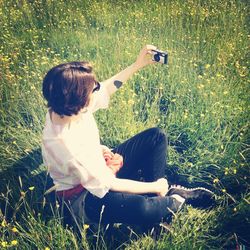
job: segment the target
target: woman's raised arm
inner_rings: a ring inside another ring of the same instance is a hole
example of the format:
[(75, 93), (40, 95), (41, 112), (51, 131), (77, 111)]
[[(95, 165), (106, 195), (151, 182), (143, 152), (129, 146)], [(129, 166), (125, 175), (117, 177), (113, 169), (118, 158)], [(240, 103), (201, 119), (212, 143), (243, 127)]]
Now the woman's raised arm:
[(156, 49), (156, 47), (152, 45), (146, 45), (140, 52), (135, 62), (129, 66), (128, 67), (112, 77), (102, 82), (102, 83), (107, 89), (109, 93), (109, 95), (111, 95), (122, 86), (123, 82), (124, 83), (136, 72), (147, 65), (155, 63), (156, 62), (152, 60), (151, 51)]

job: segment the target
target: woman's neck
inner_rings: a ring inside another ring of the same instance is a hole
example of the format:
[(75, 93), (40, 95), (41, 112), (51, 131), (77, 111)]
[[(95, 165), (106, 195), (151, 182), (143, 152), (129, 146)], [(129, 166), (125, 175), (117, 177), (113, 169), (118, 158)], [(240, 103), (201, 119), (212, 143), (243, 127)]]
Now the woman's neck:
[(50, 118), (53, 124), (58, 125), (64, 125), (69, 123), (73, 121), (77, 121), (80, 117), (81, 112), (80, 112), (76, 115), (69, 116), (65, 115), (61, 116), (62, 115), (59, 115), (51, 110), (49, 111), (50, 115)]

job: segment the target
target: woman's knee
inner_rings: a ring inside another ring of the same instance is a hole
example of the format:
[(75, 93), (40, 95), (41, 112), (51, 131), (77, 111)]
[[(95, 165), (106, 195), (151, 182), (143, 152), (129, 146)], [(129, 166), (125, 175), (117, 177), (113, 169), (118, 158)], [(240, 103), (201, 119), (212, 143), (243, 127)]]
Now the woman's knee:
[(162, 136), (166, 136), (166, 132), (162, 129), (158, 127), (153, 127), (146, 130), (146, 132), (147, 130), (150, 134)]
[(149, 129), (148, 128), (149, 133), (153, 136), (157, 138), (157, 140), (159, 140), (163, 142), (166, 142), (167, 145), (167, 141), (168, 141), (166, 132), (162, 129), (157, 127), (153, 127)]

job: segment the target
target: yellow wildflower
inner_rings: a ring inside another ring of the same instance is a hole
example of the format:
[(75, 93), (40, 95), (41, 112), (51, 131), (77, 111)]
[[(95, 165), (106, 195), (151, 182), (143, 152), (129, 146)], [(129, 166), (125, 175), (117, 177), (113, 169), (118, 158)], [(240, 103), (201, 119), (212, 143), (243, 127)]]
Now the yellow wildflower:
[(1, 224), (2, 227), (6, 227), (7, 225), (7, 223), (5, 219), (4, 218)]
[(226, 189), (222, 189), (222, 192), (225, 193), (226, 191)]
[(11, 243), (12, 246), (16, 246), (18, 243), (18, 241), (16, 240), (12, 240)]
[(15, 227), (13, 227), (12, 230), (13, 233), (17, 233), (18, 231), (19, 230)]
[(5, 241), (1, 242), (1, 244), (2, 247), (7, 247), (8, 245), (9, 244)]
[(206, 64), (205, 66), (205, 70), (206, 69), (210, 68), (211, 65), (210, 64)]
[(214, 184), (218, 183), (219, 181), (218, 177), (217, 179), (216, 177), (213, 181)]
[(45, 247), (45, 249), (43, 250), (50, 250), (50, 248), (49, 247)]
[(86, 230), (90, 227), (89, 226), (88, 224), (84, 224), (83, 229)]
[(233, 210), (235, 213), (237, 210), (236, 206)]
[(28, 190), (33, 191), (35, 187), (33, 186), (32, 186), (28, 188), (30, 189)]
[(198, 87), (198, 89), (202, 89), (206, 86), (203, 84), (199, 84)]

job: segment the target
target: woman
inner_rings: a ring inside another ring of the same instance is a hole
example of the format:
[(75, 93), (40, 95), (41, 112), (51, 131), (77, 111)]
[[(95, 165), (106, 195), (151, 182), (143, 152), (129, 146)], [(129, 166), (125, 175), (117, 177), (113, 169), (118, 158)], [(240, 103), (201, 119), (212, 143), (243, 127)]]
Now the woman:
[(184, 203), (194, 200), (202, 202), (214, 194), (210, 191), (202, 188), (188, 189), (181, 187), (169, 187), (167, 180), (163, 177), (166, 166), (167, 139), (163, 131), (157, 128), (148, 129), (134, 136), (112, 150), (100, 144), (99, 132), (93, 114), (96, 110), (108, 107), (110, 96), (115, 92), (138, 70), (148, 65), (156, 63), (152, 60), (151, 52), (157, 48), (148, 44), (140, 52), (136, 60), (133, 64), (111, 78), (101, 83), (97, 83), (90, 64), (86, 62), (72, 62), (59, 65), (51, 69), (44, 78), (43, 85), (43, 94), (48, 103), (49, 110), (46, 116), (46, 122), (43, 134), (42, 147), (43, 159), (54, 182), (60, 202), (68, 207), (76, 220), (85, 223), (95, 222), (110, 223), (119, 222), (140, 225), (152, 225), (165, 219), (172, 213), (178, 211)]

